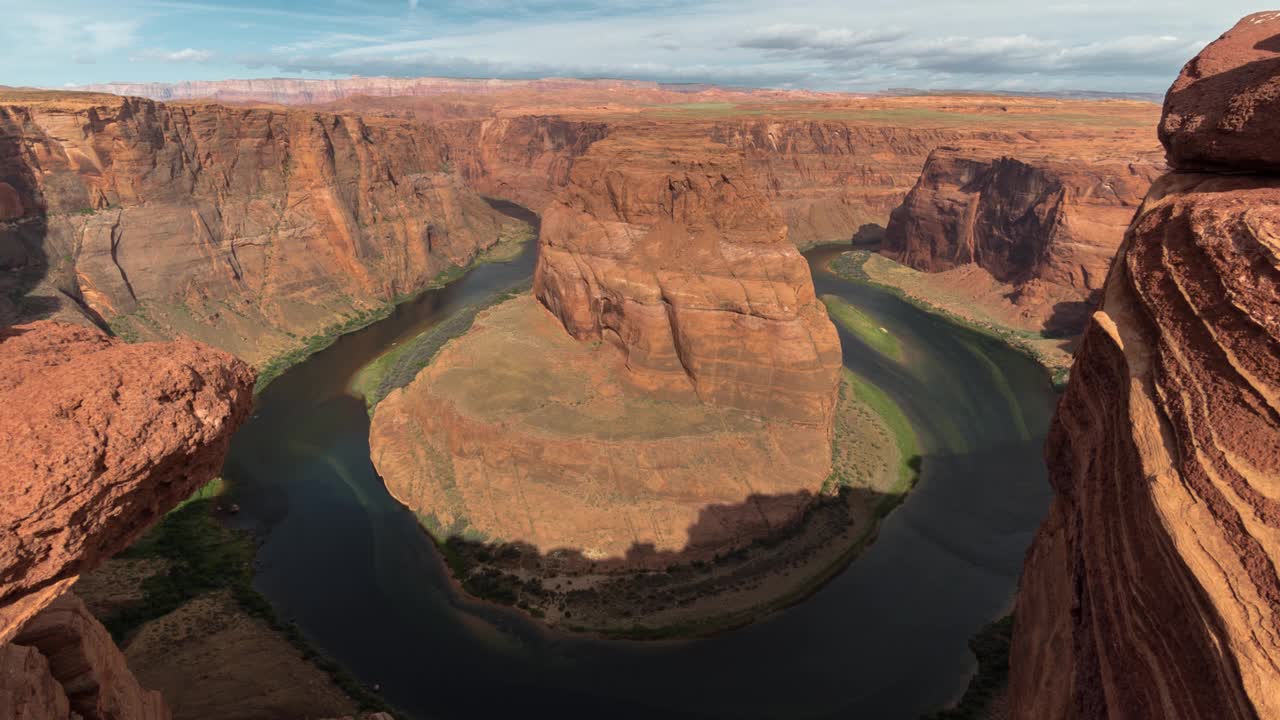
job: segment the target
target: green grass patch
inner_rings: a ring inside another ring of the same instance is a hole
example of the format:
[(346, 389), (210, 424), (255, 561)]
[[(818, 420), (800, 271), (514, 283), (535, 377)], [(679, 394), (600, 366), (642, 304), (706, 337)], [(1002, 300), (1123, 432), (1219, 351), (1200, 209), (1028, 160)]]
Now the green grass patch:
[(901, 362), (904, 356), (901, 345), (895, 336), (865, 313), (844, 299), (834, 295), (823, 295), (821, 299), (826, 306), (831, 317), (843, 327), (879, 353), (897, 362)]
[(911, 295), (900, 288), (872, 280), (863, 267), (871, 255), (870, 251), (856, 250), (843, 253), (830, 262), (829, 269), (843, 279), (864, 283), (891, 293), (908, 303), (924, 311), (941, 317), (953, 324), (998, 341), (1031, 359), (1050, 373), (1051, 385), (1059, 392), (1065, 389), (1070, 375), (1070, 367), (1055, 367), (1030, 341), (1052, 338), (1042, 333), (1011, 328), (1000, 325), (975, 321)]
[(986, 626), (968, 642), (978, 661), (980, 667), (956, 707), (932, 713), (922, 720), (985, 720), (992, 701), (1006, 690), (1008, 683), (1009, 659), (1014, 623), (1013, 615), (1009, 615)]
[(883, 517), (902, 500), (917, 480), (920, 472), (921, 458), (918, 437), (909, 419), (898, 404), (882, 390), (862, 377), (846, 368), (843, 372), (845, 381), (853, 390), (855, 399), (869, 407), (883, 419), (893, 436), (899, 455), (897, 484), (886, 492), (886, 496), (877, 509), (877, 516)]
[(439, 323), (377, 357), (358, 371), (353, 378), (349, 388), (363, 398), (370, 413), (392, 391), (406, 386), (426, 367), (449, 341), (460, 336), (470, 329), (477, 315), (483, 310), (513, 298), (529, 289), (527, 283), (510, 290), (494, 294), (478, 303), (463, 308)]

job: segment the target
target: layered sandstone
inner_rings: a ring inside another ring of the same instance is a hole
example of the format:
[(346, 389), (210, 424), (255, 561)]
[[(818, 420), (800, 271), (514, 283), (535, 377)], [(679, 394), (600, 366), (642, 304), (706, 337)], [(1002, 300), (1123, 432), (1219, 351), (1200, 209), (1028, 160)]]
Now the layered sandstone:
[(388, 396), (376, 409), (371, 428), (372, 458), (392, 494), (418, 513), (435, 534), (518, 548), (554, 566), (664, 567), (713, 557), (797, 521), (821, 488), (831, 468), (831, 431), (841, 359), (838, 338), (814, 292), (808, 269), (764, 194), (743, 175), (739, 155), (636, 134), (599, 140), (573, 164), (569, 185), (544, 213), (534, 293), (485, 312), (467, 334), (450, 344), (409, 386)]
[(840, 361), (838, 338), (815, 294), (806, 262), (787, 240), (785, 228), (775, 208), (744, 171), (738, 155), (638, 133), (599, 142), (576, 162), (569, 188), (544, 213), (534, 292), (576, 339), (606, 341), (624, 352), (630, 381), (653, 393), (693, 390), (705, 402), (779, 419), (829, 428)]
[(1094, 143), (1020, 148), (996, 145), (940, 148), (931, 153), (915, 186), (891, 215), (881, 253), (915, 269), (936, 273), (974, 264), (1002, 284), (1028, 327), (1075, 335), (1083, 326), (1133, 212), (1164, 165), (1154, 155), (1129, 142), (1110, 144)]
[(86, 327), (46, 322), (0, 329), (0, 427), (7, 444), (0, 468), (0, 620), (0, 716), (20, 718), (168, 718), (168, 711), (157, 694), (142, 690), (104, 629), (67, 590), (78, 576), (129, 544), (161, 515), (217, 474), (235, 429), (247, 418), (252, 402), (253, 371), (230, 355), (187, 341), (164, 344), (127, 345)]
[(296, 346), (299, 339), (422, 287), (443, 270), (466, 262), (497, 241), (503, 221), (448, 164), (447, 142), (434, 127), (396, 118), (263, 109), (236, 109), (215, 105), (169, 106), (135, 98), (15, 92), (0, 101), (0, 197), (0, 265), (9, 294), (28, 295), (11, 314), (40, 317), (71, 301), (92, 318), (129, 337), (155, 339), (183, 335), (205, 340), (257, 363)]
[[(1168, 122), (1164, 136), (1175, 172), (1157, 181), (1134, 219), (1106, 284), (1101, 308), (1090, 320), (1045, 450), (1056, 497), (1027, 557), (1016, 609), (1017, 623), (1011, 661), (1014, 718), (1166, 719), (1280, 717), (1277, 667), (1280, 662), (1280, 515), (1275, 498), (1280, 472), (1280, 183), (1273, 175), (1248, 175), (1247, 170), (1280, 168), (1262, 161), (1275, 147), (1275, 138), (1258, 138), (1254, 159), (1237, 164), (1239, 148), (1228, 143), (1186, 162), (1180, 148), (1198, 146), (1200, 127)], [(1191, 85), (1165, 107), (1207, 107), (1226, 98), (1212, 85), (1199, 98)], [(1280, 15), (1247, 18), (1269, 37), (1280, 36)], [(1219, 75), (1248, 81), (1252, 74), (1219, 67)], [(1191, 172), (1210, 164), (1233, 171), (1222, 175)], [(1210, 60), (1224, 56), (1213, 45), (1205, 52)]]
[(760, 183), (783, 216), (791, 241), (800, 247), (839, 240), (876, 240), (890, 215), (916, 181), (929, 154), (937, 146), (967, 141), (992, 140), (1010, 144), (1025, 142), (1018, 134), (993, 130), (904, 126), (891, 123), (878, 125), (832, 120), (783, 119), (768, 121), (721, 122), (711, 128), (710, 138), (744, 153), (747, 172)]

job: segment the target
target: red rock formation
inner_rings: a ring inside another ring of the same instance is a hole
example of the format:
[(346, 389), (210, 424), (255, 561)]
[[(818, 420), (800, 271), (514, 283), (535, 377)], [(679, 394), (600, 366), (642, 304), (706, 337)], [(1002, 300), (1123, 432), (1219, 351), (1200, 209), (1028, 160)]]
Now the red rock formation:
[(469, 184), (485, 195), (506, 199), (540, 212), (568, 182), (574, 161), (594, 143), (607, 135), (608, 124), (596, 121), (573, 121), (555, 117), (517, 116), (445, 123), (440, 128), (449, 141), (449, 158)]
[(1184, 170), (1246, 170), (1273, 171), (1280, 163), (1280, 61), (1280, 12), (1270, 11), (1248, 16), (1206, 48), (1185, 66), (1167, 94), (1159, 134), (1168, 151), (1170, 164)]
[[(44, 703), (44, 715), (33, 711), (30, 716), (53, 720), (78, 717), (87, 720), (168, 720), (170, 713), (159, 693), (142, 688), (127, 666), (125, 659), (105, 628), (89, 612), (79, 598), (70, 593), (59, 598), (23, 627), (9, 648), (23, 654), (27, 667), (23, 674), (11, 676), (42, 689), (41, 694), (31, 700)], [(41, 668), (37, 656), (48, 664)]]
[(402, 119), (203, 105), (172, 107), (134, 98), (39, 94), (0, 104), (0, 180), (11, 190), (0, 190), (6, 221), (0, 222), (0, 269), (38, 278), (56, 294), (74, 299), (127, 335), (157, 339), (187, 334), (258, 362), (296, 346), (297, 339), (424, 285), (444, 268), (468, 262), (480, 250), (496, 242), (503, 219), (449, 170), (445, 139), (433, 128)]
[(535, 558), (566, 566), (604, 563), (653, 568), (706, 559), (798, 520), (830, 474), (832, 421), (841, 361), (838, 335), (814, 293), (811, 277), (769, 200), (743, 175), (740, 156), (695, 134), (683, 139), (637, 129), (595, 142), (573, 165), (569, 185), (544, 213), (534, 291), (542, 307), (529, 298), (514, 299), (480, 316), (468, 334), (450, 344), (409, 386), (388, 396), (377, 408), (371, 426), (372, 459), (393, 495), (417, 512), (437, 535), (478, 537), (534, 550)]
[(1125, 146), (1112, 154), (1072, 157), (1069, 153), (1087, 148), (1061, 148), (1062, 154), (1044, 155), (1041, 149), (980, 146), (965, 148), (942, 148), (932, 153), (915, 187), (891, 216), (881, 252), (897, 261), (926, 272), (939, 272), (974, 263), (1013, 288), (1015, 302), (1048, 329), (1078, 332), (1088, 315), (1091, 296), (1101, 289), (1111, 260), (1135, 208), (1161, 168), (1154, 158), (1136, 159), (1143, 154)]
[[(1105, 287), (1102, 305), (1087, 328), (1045, 449), (1056, 500), (1028, 555), (1017, 603), (1011, 684), (1013, 716), (1030, 720), (1125, 718), (1129, 720), (1280, 717), (1280, 578), (1280, 509), (1275, 498), (1280, 476), (1280, 182), (1273, 176), (1196, 174), (1179, 170), (1157, 181), (1134, 219)], [(1221, 155), (1198, 155), (1188, 166), (1195, 170), (1209, 163), (1242, 171), (1261, 167), (1256, 159), (1236, 167), (1238, 147), (1223, 145)], [(1180, 147), (1194, 146), (1199, 129), (1164, 122), (1171, 161), (1181, 163)], [(1193, 85), (1166, 107), (1207, 107), (1234, 95), (1214, 93), (1195, 98)]]
[(632, 381), (651, 391), (681, 391), (692, 387), (703, 401), (771, 417), (829, 427), (841, 359), (836, 332), (816, 298), (806, 262), (789, 242), (777, 211), (744, 172), (738, 155), (666, 138), (653, 141), (640, 133), (598, 142), (575, 163), (570, 186), (543, 216), (540, 253), (534, 292), (576, 339), (604, 339), (624, 350)]
[(848, 240), (866, 226), (883, 226), (917, 179), (930, 152), (940, 145), (979, 140), (994, 140), (1009, 144), (1025, 143), (1025, 139), (1015, 134), (981, 129), (951, 129), (864, 124), (829, 120), (779, 120), (720, 123), (711, 128), (711, 138), (745, 153), (745, 172), (760, 184), (783, 215), (791, 241), (801, 248), (815, 243)]
[(246, 419), (251, 405), (252, 371), (228, 355), (188, 341), (165, 344), (128, 345), (91, 329), (46, 322), (0, 330), (0, 421), (7, 451), (0, 461), (0, 613), (0, 643), (8, 639), (24, 621), (68, 587), (80, 573), (128, 545), (159, 516), (217, 474), (234, 430)]

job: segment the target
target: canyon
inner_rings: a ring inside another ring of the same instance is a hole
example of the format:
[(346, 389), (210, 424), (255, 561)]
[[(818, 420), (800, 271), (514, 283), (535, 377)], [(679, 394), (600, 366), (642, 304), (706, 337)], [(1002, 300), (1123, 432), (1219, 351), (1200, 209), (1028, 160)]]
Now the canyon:
[[(1046, 451), (1057, 499), (1030, 552), (1018, 600), (1010, 703), (1016, 717), (1266, 717), (1271, 641), (1249, 633), (1275, 610), (1267, 480), (1277, 475), (1274, 183), (1270, 178), (1274, 16), (1261, 14), (1242, 24), (1183, 71), (1163, 109), (1137, 102), (989, 96), (900, 97), (687, 88), (617, 81), (276, 80), (101, 87), (78, 93), (0, 89), (0, 362), (13, 369), (0, 387), (0, 428), (24, 428), (10, 475), (45, 472), (12, 501), (1, 595), (5, 686), (19, 688), (15, 717), (111, 716), (158, 718), (227, 710), (189, 682), (210, 660), (165, 652), (166, 643), (282, 648), (299, 693), (261, 706), (310, 716), (356, 712), (356, 704), (263, 622), (249, 632), (234, 598), (213, 593), (134, 630), (123, 654), (91, 611), (103, 601), (79, 575), (134, 566), (104, 563), (219, 471), (231, 432), (248, 416), (254, 365), (268, 378), (340, 335), (390, 315), (395, 305), (456, 278), (529, 229), (495, 207), (494, 198), (520, 203), (542, 217), (532, 289), (499, 298), (371, 410), (367, 450), (387, 489), (438, 541), (460, 586), (564, 629), (640, 637), (717, 632), (793, 603), (796, 586), (821, 584), (875, 538), (880, 521), (914, 483), (922, 460), (894, 441), (896, 417), (871, 406), (866, 381), (842, 372), (842, 344), (800, 250), (832, 241), (874, 251), (861, 268), (868, 279), (947, 312), (1039, 337), (1065, 359), (1083, 329), (1077, 361)], [(1147, 644), (1155, 617), (1195, 628), (1171, 646)], [(914, 381), (911, 338), (880, 367)], [(244, 672), (210, 684), (227, 688), (272, 689)], [(1150, 134), (1158, 119), (1170, 174)], [(163, 685), (177, 712), (142, 686)], [(225, 619), (197, 638), (187, 626)], [(64, 499), (86, 477), (101, 485)], [(90, 694), (75, 671), (100, 678)]]
[(1028, 554), (1015, 611), (1010, 706), (1014, 718), (1260, 718), (1280, 715), (1275, 683), (1280, 590), (1277, 586), (1275, 482), (1280, 476), (1280, 191), (1272, 108), (1280, 51), (1280, 12), (1249, 15), (1185, 66), (1166, 99), (1160, 129), (1172, 171), (1156, 181), (1134, 217), (1103, 289), (1102, 305), (1089, 321), (1045, 451), (1056, 499)]

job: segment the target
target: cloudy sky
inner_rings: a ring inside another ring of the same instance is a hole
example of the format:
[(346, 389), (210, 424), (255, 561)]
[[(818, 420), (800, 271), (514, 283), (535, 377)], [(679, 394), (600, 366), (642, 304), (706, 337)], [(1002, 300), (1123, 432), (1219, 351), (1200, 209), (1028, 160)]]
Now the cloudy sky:
[(0, 0), (0, 84), (54, 87), (108, 81), (166, 81), (260, 77), (344, 77), (352, 75), (491, 77), (610, 77), (834, 90), (876, 90), (893, 87), (1164, 92), (1183, 62), (1245, 14), (1264, 8), (1230, 0), (1129, 0), (1125, 4), (1041, 0), (893, 0), (813, 2), (776, 0), (537, 0), (530, 1), (337, 0), (285, 1), (143, 0), (96, 1)]

